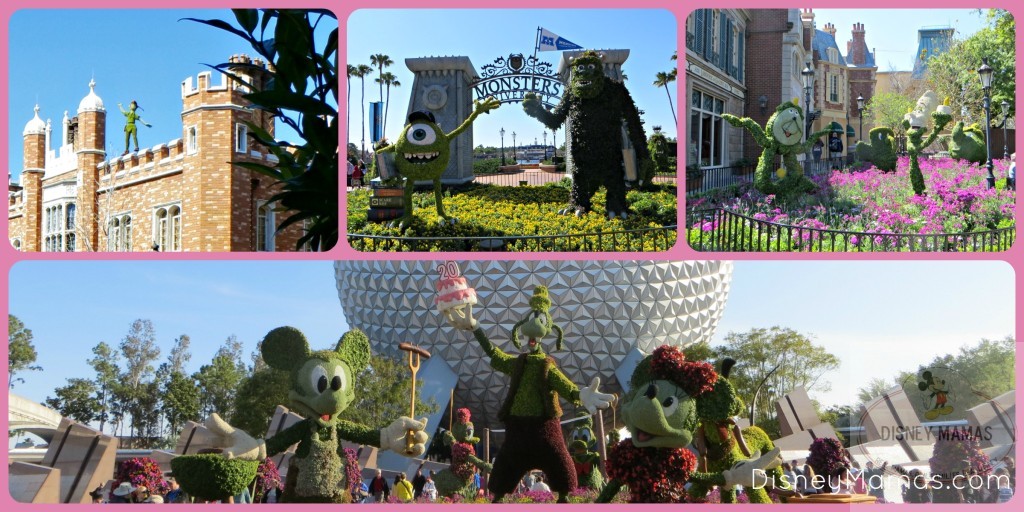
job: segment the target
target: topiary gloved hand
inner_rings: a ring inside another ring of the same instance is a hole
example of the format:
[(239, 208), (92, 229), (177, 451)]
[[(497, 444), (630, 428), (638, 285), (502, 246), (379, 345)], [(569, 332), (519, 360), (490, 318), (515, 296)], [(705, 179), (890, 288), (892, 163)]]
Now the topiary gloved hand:
[(220, 417), (217, 413), (213, 413), (206, 422), (206, 427), (219, 438), (219, 445), (224, 449), (222, 453), (225, 458), (230, 459), (236, 458), (246, 460), (264, 460), (266, 456), (266, 448), (265, 441), (255, 439), (244, 431), (231, 426)]
[(579, 392), (580, 400), (585, 408), (593, 415), (599, 409), (604, 409), (608, 407), (614, 399), (614, 395), (599, 392), (600, 378), (595, 376), (589, 386), (581, 388)]
[[(390, 450), (408, 456), (419, 456), (425, 452), (425, 446), (428, 436), (424, 431), (427, 424), (428, 418), (424, 417), (421, 421), (417, 421), (404, 416), (397, 419), (388, 426), (380, 430), (380, 448)], [(412, 452), (407, 452), (407, 442), (406, 435), (410, 430), (414, 431), (414, 443), (412, 446)]]
[(736, 464), (730, 469), (722, 472), (727, 487), (740, 485), (746, 488), (764, 488), (768, 481), (765, 470), (775, 468), (781, 464), (780, 448), (776, 447), (761, 457), (760, 452), (754, 452), (751, 457)]

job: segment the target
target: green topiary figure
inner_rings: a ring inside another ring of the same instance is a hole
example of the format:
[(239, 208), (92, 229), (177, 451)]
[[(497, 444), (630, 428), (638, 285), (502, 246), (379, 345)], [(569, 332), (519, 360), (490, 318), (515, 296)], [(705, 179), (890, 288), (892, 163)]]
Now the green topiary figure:
[(555, 130), (569, 119), (570, 123), (567, 144), (570, 154), (570, 171), (572, 179), (569, 205), (559, 213), (581, 215), (591, 209), (591, 199), (602, 184), (606, 189), (606, 210), (609, 218), (627, 216), (626, 189), (622, 148), (622, 121), (625, 120), (630, 141), (635, 151), (640, 168), (638, 179), (642, 184), (651, 182), (654, 165), (648, 152), (648, 147), (637, 108), (624, 84), (613, 81), (604, 74), (602, 54), (588, 49), (571, 61), (569, 83), (559, 104), (551, 111), (544, 109), (535, 93), (526, 93), (522, 106), (527, 114), (538, 119), (551, 130)]
[(764, 483), (762, 470), (780, 465), (779, 449), (775, 449), (762, 456), (758, 453), (723, 470), (698, 471), (696, 455), (686, 448), (693, 440), (698, 424), (699, 400), (714, 389), (718, 376), (710, 364), (699, 362), (688, 362), (681, 350), (670, 346), (661, 346), (640, 362), (631, 377), (628, 392), (622, 401), (622, 417), (631, 437), (613, 447), (606, 462), (609, 481), (596, 502), (607, 503), (617, 494), (623, 485), (628, 486), (632, 503), (679, 503), (687, 501), (687, 496), (703, 497), (692, 493), (694, 488), (706, 489), (716, 485), (730, 488), (740, 484), (748, 489)]
[(858, 141), (855, 147), (855, 153), (858, 160), (870, 163), (880, 170), (888, 172), (896, 171), (897, 160), (894, 133), (892, 129), (887, 127), (877, 127), (870, 130), (868, 141)]
[(451, 463), (448, 469), (443, 470), (436, 475), (435, 482), (439, 496), (450, 498), (456, 495), (460, 495), (465, 498), (471, 498), (475, 495), (472, 488), (474, 481), (474, 466), (484, 472), (491, 471), (492, 465), (476, 457), (474, 445), (480, 442), (480, 438), (474, 436), (474, 426), (470, 419), (471, 415), (469, 410), (464, 407), (456, 411), (456, 422), (451, 431), (444, 431), (444, 444), (451, 447)]
[[(700, 460), (700, 466), (711, 472), (725, 471), (756, 453), (766, 453), (776, 448), (768, 435), (759, 427), (751, 426), (741, 430), (736, 424), (735, 419), (745, 407), (728, 378), (731, 368), (736, 364), (732, 358), (726, 358), (722, 362), (718, 379), (711, 390), (697, 398), (697, 414), (700, 421), (695, 440)], [(763, 486), (744, 489), (751, 503), (770, 503), (771, 499)], [(785, 488), (781, 468), (776, 467), (765, 471), (772, 487)], [(721, 503), (736, 503), (736, 492), (733, 486), (720, 486)], [(708, 484), (697, 483), (689, 490), (694, 499), (703, 499), (712, 488)]]
[(482, 101), (475, 100), (473, 111), (466, 120), (451, 132), (446, 134), (436, 122), (433, 113), (421, 111), (410, 113), (408, 121), (396, 143), (377, 149), (377, 153), (386, 152), (394, 152), (397, 171), (405, 179), (404, 202), (404, 216), (390, 224), (404, 228), (411, 224), (413, 217), (413, 206), (412, 197), (415, 181), (432, 181), (434, 186), (435, 204), (440, 222), (450, 221), (454, 224), (455, 220), (444, 212), (441, 185), (441, 177), (448, 165), (450, 156), (450, 144), (455, 138), (469, 128), (475, 119), (482, 113), (488, 113), (501, 105), (493, 96)]
[(543, 470), (551, 489), (559, 495), (558, 502), (566, 503), (569, 492), (577, 487), (576, 474), (561, 431), (559, 396), (577, 405), (582, 405), (592, 412), (609, 405), (614, 396), (598, 392), (599, 378), (595, 378), (590, 386), (580, 389), (562, 374), (553, 358), (543, 353), (542, 340), (553, 332), (556, 336), (555, 348), (562, 349), (563, 330), (554, 324), (550, 311), (551, 303), (546, 286), (537, 286), (530, 300), (530, 312), (512, 327), (512, 342), (517, 349), (521, 349), (520, 332), (528, 339), (526, 351), (516, 356), (508, 354), (493, 345), (472, 315), (471, 308), (463, 316), (448, 315), (449, 324), (459, 329), (471, 331), (487, 356), (493, 369), (510, 376), (509, 390), (498, 417), (506, 426), (505, 440), (496, 456), (493, 469), (487, 483), (495, 503), (515, 490), (523, 476), (532, 469)]
[(604, 486), (604, 477), (600, 469), (600, 454), (596, 451), (598, 440), (593, 430), (593, 421), (591, 416), (585, 412), (579, 412), (578, 417), (583, 418), (575, 423), (567, 438), (567, 442), (574, 466), (579, 487), (599, 490)]
[(953, 127), (949, 144), (949, 152), (951, 157), (955, 159), (962, 160), (977, 164), (982, 164), (986, 162), (987, 158), (987, 152), (984, 133), (979, 125), (975, 123), (969, 126), (965, 127), (962, 120)]
[[(740, 118), (726, 113), (721, 116), (733, 126), (746, 129), (763, 149), (755, 170), (754, 185), (757, 190), (765, 194), (774, 194), (781, 199), (786, 200), (814, 190), (816, 186), (804, 176), (803, 168), (797, 160), (796, 156), (807, 151), (817, 139), (829, 133), (829, 129), (823, 129), (808, 136), (805, 142), (801, 143), (804, 127), (804, 112), (798, 105), (798, 98), (778, 106), (763, 128), (750, 118)], [(772, 181), (772, 174), (776, 172), (774, 166), (776, 156), (782, 156), (784, 166), (779, 173), (781, 178), (777, 183)]]
[(654, 167), (654, 172), (659, 173), (665, 173), (670, 172), (669, 163), (669, 147), (667, 138), (660, 132), (655, 132), (648, 140), (648, 151), (651, 157)]
[[(290, 373), (292, 386), (288, 396), (292, 410), (306, 418), (270, 438), (258, 440), (224, 422), (215, 412), (207, 422), (207, 427), (215, 434), (220, 436), (225, 458), (261, 460), (299, 444), (288, 468), (282, 502), (342, 503), (350, 501), (349, 485), (345, 473), (345, 454), (341, 440), (388, 449), (409, 456), (417, 456), (424, 452), (426, 417), (421, 422), (403, 416), (385, 428), (375, 429), (337, 418), (356, 398), (356, 374), (368, 365), (370, 354), (369, 341), (360, 330), (352, 330), (344, 335), (333, 350), (310, 351), (306, 337), (293, 327), (280, 327), (269, 332), (261, 343), (261, 355), (270, 367)], [(407, 441), (411, 442), (411, 453), (408, 449)]]
[(907, 136), (907, 150), (909, 155), (910, 175), (912, 187), (916, 195), (923, 195), (925, 191), (925, 186), (918, 159), (920, 153), (935, 141), (942, 130), (952, 119), (951, 115), (937, 111), (930, 114), (935, 124), (933, 129), (929, 134), (929, 128), (925, 126), (913, 126), (910, 120), (912, 118), (923, 124), (920, 120), (923, 116), (918, 116), (911, 113), (906, 116), (902, 123)]

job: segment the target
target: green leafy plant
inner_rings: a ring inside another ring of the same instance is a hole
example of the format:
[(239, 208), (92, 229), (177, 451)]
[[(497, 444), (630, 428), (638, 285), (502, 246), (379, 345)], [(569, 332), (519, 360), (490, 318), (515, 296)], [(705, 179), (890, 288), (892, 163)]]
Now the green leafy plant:
[[(276, 180), (279, 190), (270, 198), (289, 214), (278, 227), (278, 231), (297, 223), (305, 226), (305, 232), (297, 243), (297, 248), (307, 244), (320, 250), (327, 250), (336, 244), (338, 237), (338, 114), (337, 110), (339, 79), (337, 68), (338, 29), (336, 16), (327, 10), (267, 9), (234, 9), (237, 27), (223, 20), (186, 18), (236, 35), (248, 42), (255, 52), (274, 66), (269, 80), (262, 84), (255, 84), (238, 74), (240, 70), (263, 70), (255, 64), (223, 63), (212, 67), (241, 83), (248, 85), (251, 91), (243, 97), (293, 129), (302, 140), (301, 144), (278, 141), (269, 132), (257, 125), (247, 122), (249, 134), (279, 160), (273, 165), (249, 162), (234, 162), (239, 166)], [(321, 24), (334, 26), (322, 47), (318, 49), (316, 35)], [(267, 31), (273, 21), (273, 32)]]
[(191, 497), (204, 501), (224, 500), (241, 492), (256, 478), (260, 462), (254, 460), (226, 459), (219, 453), (178, 456), (171, 460), (171, 468), (183, 491)]

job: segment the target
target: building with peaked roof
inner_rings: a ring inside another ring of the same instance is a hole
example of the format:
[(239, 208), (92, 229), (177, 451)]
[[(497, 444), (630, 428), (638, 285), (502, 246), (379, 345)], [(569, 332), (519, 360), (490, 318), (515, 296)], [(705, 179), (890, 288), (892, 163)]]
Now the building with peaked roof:
[(926, 78), (928, 60), (949, 50), (956, 30), (950, 27), (923, 27), (918, 30), (918, 49), (916, 53), (913, 68), (912, 75), (914, 79), (922, 79)]
[[(218, 84), (209, 70), (181, 82), (182, 138), (119, 156), (107, 155), (107, 109), (92, 80), (73, 117), (65, 110), (56, 142), (53, 123), (41, 119), (39, 105), (23, 129), (24, 161), (19, 184), (9, 184), (9, 240), (16, 249), (33, 252), (119, 251), (293, 251), (303, 231), (300, 223), (275, 232), (284, 214), (269, 199), (275, 194), (275, 182), (235, 164), (242, 162), (272, 165), (277, 159), (249, 136), (247, 122), (260, 127), (273, 136), (275, 122), (273, 114), (253, 107), (244, 97), (250, 87), (222, 73)], [(270, 76), (264, 63), (238, 54), (231, 57), (232, 72), (258, 87)]]

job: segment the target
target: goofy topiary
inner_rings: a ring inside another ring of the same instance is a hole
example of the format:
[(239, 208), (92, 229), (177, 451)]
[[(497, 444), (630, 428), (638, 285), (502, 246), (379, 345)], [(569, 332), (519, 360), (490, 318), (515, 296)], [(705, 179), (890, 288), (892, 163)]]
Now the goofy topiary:
[(699, 362), (688, 362), (681, 350), (670, 346), (661, 346), (639, 363), (630, 380), (630, 389), (622, 403), (622, 418), (631, 436), (613, 447), (606, 462), (610, 480), (596, 501), (607, 504), (625, 485), (629, 490), (631, 503), (680, 503), (688, 500), (687, 484), (708, 488), (715, 485), (726, 487), (740, 485), (749, 488), (764, 484), (764, 470), (780, 465), (779, 449), (775, 449), (762, 456), (756, 453), (725, 470), (698, 472), (696, 456), (687, 447), (693, 439), (693, 433), (698, 427), (697, 400), (714, 389), (718, 376), (710, 364)]
[(341, 503), (350, 501), (351, 482), (346, 481), (345, 467), (346, 455), (341, 444), (342, 440), (391, 450), (407, 456), (417, 456), (424, 453), (426, 417), (421, 422), (402, 416), (385, 428), (376, 429), (337, 418), (355, 401), (357, 390), (355, 376), (368, 365), (370, 354), (369, 340), (360, 330), (353, 330), (343, 335), (333, 350), (311, 351), (304, 335), (293, 327), (279, 327), (269, 332), (261, 343), (261, 356), (270, 367), (291, 374), (290, 408), (305, 419), (267, 439), (254, 439), (245, 432), (230, 426), (215, 413), (207, 421), (206, 427), (220, 438), (224, 458), (261, 460), (299, 444), (288, 470), (281, 502)]
[(515, 490), (522, 477), (533, 468), (543, 470), (551, 489), (558, 494), (558, 502), (567, 503), (568, 493), (577, 487), (576, 474), (561, 431), (559, 420), (562, 414), (559, 397), (578, 405), (582, 405), (592, 412), (609, 405), (614, 396), (598, 392), (599, 378), (595, 378), (590, 386), (580, 389), (558, 369), (556, 361), (544, 352), (542, 341), (554, 331), (556, 335), (555, 349), (562, 349), (563, 330), (553, 322), (550, 312), (551, 303), (546, 286), (537, 286), (529, 302), (531, 310), (512, 327), (512, 342), (517, 349), (521, 349), (520, 333), (528, 338), (526, 351), (517, 356), (511, 355), (494, 346), (470, 312), (464, 316), (450, 315), (447, 320), (453, 327), (472, 332), (495, 370), (510, 376), (511, 380), (504, 404), (497, 416), (506, 426), (505, 440), (496, 456), (493, 469), (487, 483), (495, 503)]

